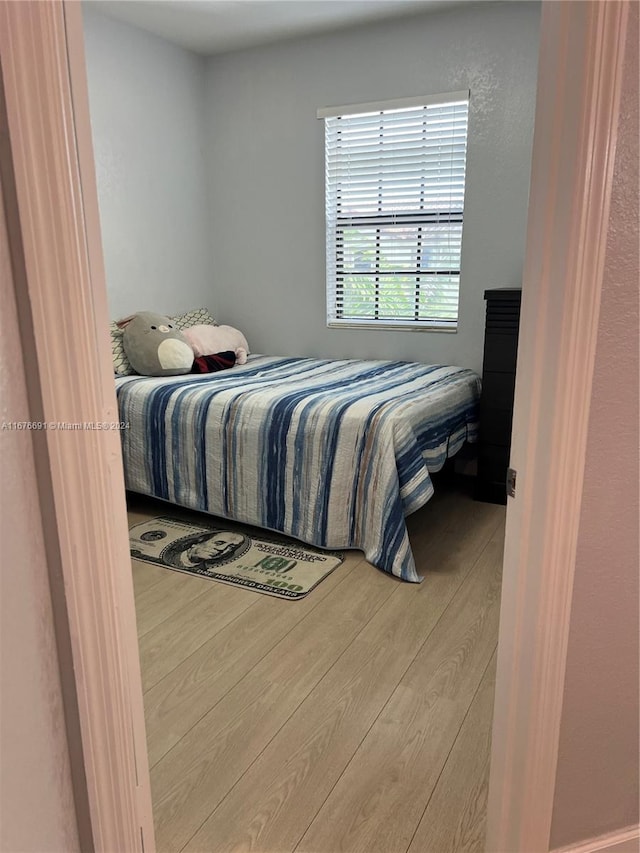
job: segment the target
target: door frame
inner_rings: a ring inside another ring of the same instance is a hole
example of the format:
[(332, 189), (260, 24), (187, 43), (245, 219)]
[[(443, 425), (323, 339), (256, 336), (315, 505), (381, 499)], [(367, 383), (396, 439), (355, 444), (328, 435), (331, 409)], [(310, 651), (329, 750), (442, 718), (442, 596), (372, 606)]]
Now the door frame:
[(531, 182), (510, 466), (517, 471), (515, 498), (508, 500), (488, 807), (486, 849), (494, 853), (538, 853), (549, 850), (575, 566), (586, 455), (587, 436), (609, 216), (628, 13), (628, 2), (543, 2)]
[[(487, 850), (545, 852), (549, 845), (572, 589), (616, 135), (622, 60), (629, 2), (543, 2), (533, 163), (511, 463), (518, 471), (517, 494), (508, 507), (488, 818)], [(35, 346), (26, 361), (32, 411), (43, 423), (118, 423), (108, 330), (109, 322), (91, 136), (80, 2), (18, 3), (0, 0), (0, 58), (5, 94), (9, 144), (2, 167), (11, 172), (16, 205), (7, 211), (12, 223), (14, 269), (22, 268), (18, 298), (22, 338)], [(93, 851), (154, 851), (149, 776), (119, 433), (113, 430), (45, 430), (37, 436), (42, 469), (41, 508), (45, 519), (52, 600), (58, 601), (57, 642), (70, 650), (61, 660), (66, 707), (77, 711), (79, 759), (73, 770), (78, 820), (88, 826)]]
[(87, 91), (81, 6), (80, 2), (2, 2), (0, 6), (0, 64), (4, 95), (0, 155), (10, 248), (31, 418), (47, 427), (32, 431), (59, 662), (77, 820), (82, 853), (150, 853), (155, 849), (134, 599), (116, 397), (113, 376), (108, 313)]

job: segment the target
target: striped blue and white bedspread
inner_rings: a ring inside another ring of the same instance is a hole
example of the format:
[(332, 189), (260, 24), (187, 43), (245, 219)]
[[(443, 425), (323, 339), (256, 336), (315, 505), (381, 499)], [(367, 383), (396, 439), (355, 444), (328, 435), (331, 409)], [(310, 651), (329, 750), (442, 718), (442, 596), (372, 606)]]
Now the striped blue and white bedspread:
[(131, 376), (116, 379), (121, 420), (130, 425), (122, 434), (126, 488), (197, 510), (278, 531), (322, 548), (360, 548), (372, 564), (407, 581), (418, 581), (404, 518), (427, 502), (434, 492), (429, 472), (437, 471), (466, 441), (476, 441), (479, 377), (469, 369), (401, 362), (315, 359), (251, 356), (247, 364), (212, 374), (154, 378)]

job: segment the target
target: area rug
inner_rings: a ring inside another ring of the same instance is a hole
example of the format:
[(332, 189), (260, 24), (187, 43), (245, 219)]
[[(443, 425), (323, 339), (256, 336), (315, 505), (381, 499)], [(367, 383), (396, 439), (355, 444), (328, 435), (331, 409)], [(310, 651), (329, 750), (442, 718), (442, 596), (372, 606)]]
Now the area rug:
[(343, 561), (342, 553), (325, 552), (292, 542), (256, 538), (236, 529), (231, 530), (195, 524), (161, 515), (130, 527), (130, 548), (132, 557), (170, 569), (250, 589), (285, 599), (298, 599), (304, 597)]

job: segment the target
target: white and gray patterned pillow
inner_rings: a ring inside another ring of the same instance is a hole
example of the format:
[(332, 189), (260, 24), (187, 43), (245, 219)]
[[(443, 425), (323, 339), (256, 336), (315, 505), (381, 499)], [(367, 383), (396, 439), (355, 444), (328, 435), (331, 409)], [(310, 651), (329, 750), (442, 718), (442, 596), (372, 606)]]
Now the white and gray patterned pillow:
[(172, 318), (178, 330), (183, 330), (198, 325), (219, 325), (206, 307), (193, 310)]
[(124, 350), (123, 343), (123, 329), (119, 329), (115, 321), (110, 324), (113, 365), (115, 375), (122, 376), (133, 375), (135, 372), (130, 363)]

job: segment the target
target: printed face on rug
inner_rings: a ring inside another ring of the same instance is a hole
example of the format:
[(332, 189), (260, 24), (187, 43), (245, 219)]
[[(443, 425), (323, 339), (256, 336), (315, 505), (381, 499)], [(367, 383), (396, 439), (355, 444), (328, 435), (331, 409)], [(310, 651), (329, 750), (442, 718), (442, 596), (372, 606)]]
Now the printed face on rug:
[(221, 565), (248, 549), (250, 543), (247, 537), (240, 533), (222, 530), (187, 537), (170, 544), (162, 553), (162, 559), (167, 565), (179, 568), (186, 568), (197, 567), (205, 570), (212, 564)]
[(141, 537), (142, 541), (149, 542), (158, 541), (166, 537), (167, 533), (161, 530), (152, 530), (142, 534)]

